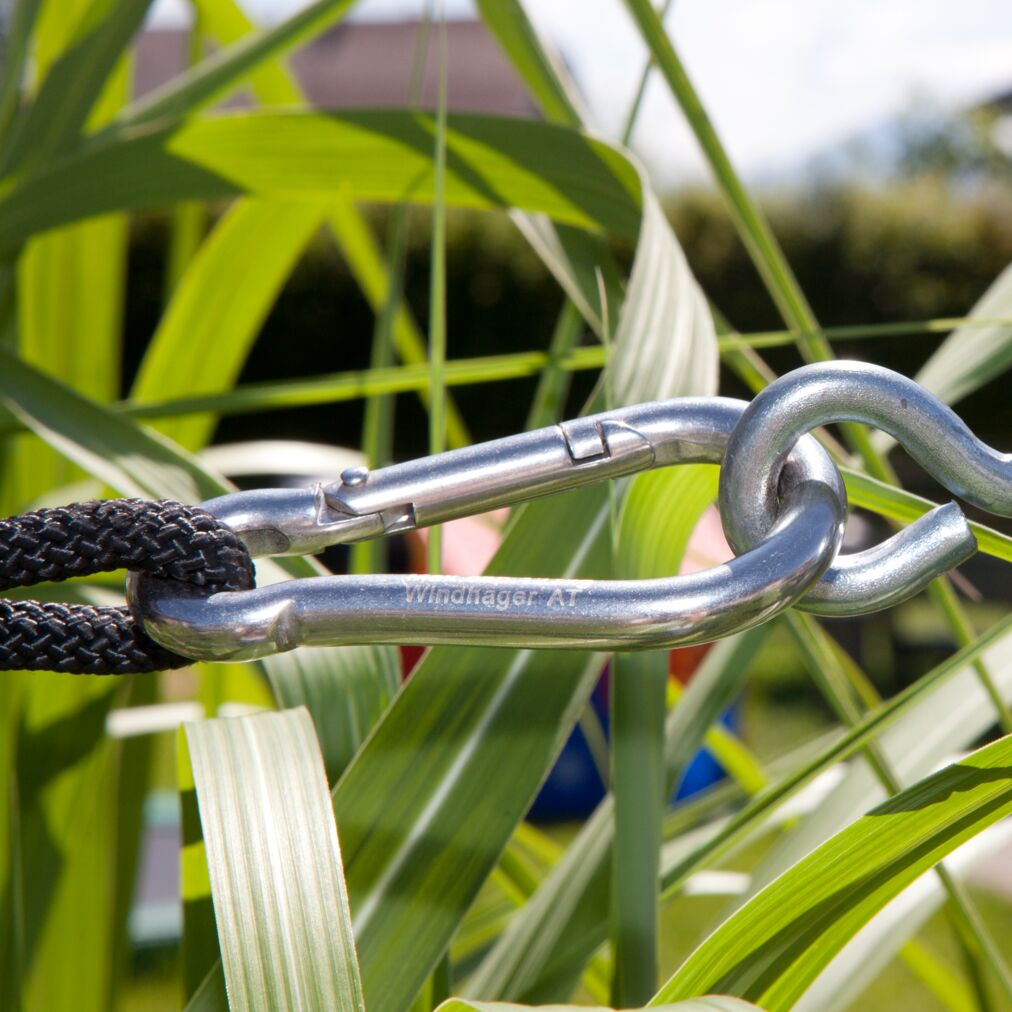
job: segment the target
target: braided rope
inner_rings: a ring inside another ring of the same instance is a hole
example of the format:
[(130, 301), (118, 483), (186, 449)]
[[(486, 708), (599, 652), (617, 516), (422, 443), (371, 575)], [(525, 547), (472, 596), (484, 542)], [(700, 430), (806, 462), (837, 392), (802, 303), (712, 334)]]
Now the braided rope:
[[(121, 499), (85, 502), (27, 513), (0, 521), (0, 590), (121, 569), (173, 580), (200, 594), (249, 589), (254, 585), (254, 567), (245, 547), (235, 533), (204, 509), (166, 500)], [(118, 674), (153, 671), (185, 666), (192, 660), (170, 652), (149, 638), (129, 608), (0, 599), (0, 670), (50, 670), (73, 673)]]

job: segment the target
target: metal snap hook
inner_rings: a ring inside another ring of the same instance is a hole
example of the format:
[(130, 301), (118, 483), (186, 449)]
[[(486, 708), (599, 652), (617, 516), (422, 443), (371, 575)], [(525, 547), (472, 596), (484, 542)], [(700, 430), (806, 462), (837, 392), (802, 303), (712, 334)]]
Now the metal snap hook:
[[(202, 599), (188, 598), (164, 580), (132, 580), (128, 597), (149, 634), (160, 643), (197, 659), (246, 660), (301, 645), (385, 642), (631, 650), (704, 642), (762, 622), (790, 605), (816, 581), (839, 548), (844, 518), (843, 482), (825, 452), (811, 437), (799, 441), (788, 460), (778, 518), (761, 544), (730, 562), (701, 573), (647, 581), (542, 580), (535, 578), (408, 576), (320, 577)], [(354, 480), (299, 491), (271, 490), (237, 493), (205, 504), (244, 538), (253, 552), (298, 552), (450, 519), (658, 466), (691, 462), (720, 463), (728, 439), (745, 407), (742, 401), (702, 397), (639, 405), (354, 476)]]
[[(805, 366), (774, 381), (751, 402), (729, 442), (721, 475), (719, 501), (725, 532), (732, 547), (740, 552), (758, 543), (774, 522), (783, 465), (795, 440), (819, 425), (850, 420), (875, 426), (891, 433), (932, 476), (960, 498), (998, 515), (1012, 516), (1012, 455), (1000, 453), (979, 440), (952, 410), (912, 381), (890, 370), (864, 363), (839, 361)], [(928, 583), (927, 579), (909, 582), (909, 568), (917, 565), (917, 556), (932, 555), (941, 566), (935, 576), (971, 556), (977, 544), (958, 506), (950, 503), (930, 512), (883, 544), (864, 552), (838, 557), (799, 605), (803, 610), (832, 615), (854, 615), (889, 606), (908, 596), (900, 587)]]

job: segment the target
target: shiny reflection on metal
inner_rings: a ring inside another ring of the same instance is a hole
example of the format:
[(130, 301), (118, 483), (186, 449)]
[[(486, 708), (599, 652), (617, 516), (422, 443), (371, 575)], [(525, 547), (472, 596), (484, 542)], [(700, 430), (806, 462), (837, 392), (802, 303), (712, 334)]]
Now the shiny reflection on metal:
[[(195, 658), (230, 660), (250, 659), (301, 645), (377, 642), (432, 644), (466, 643), (513, 647), (637, 649), (708, 641), (763, 621), (789, 606), (817, 580), (840, 546), (844, 519), (844, 490), (837, 470), (813, 438), (800, 439), (785, 467), (779, 516), (763, 543), (728, 563), (696, 575), (644, 581), (541, 580), (532, 578), (395, 576), (323, 577), (205, 598), (185, 597), (175, 586), (146, 578), (132, 582), (131, 599), (149, 633), (166, 647)], [(710, 397), (653, 403), (605, 413), (534, 432), (385, 468), (347, 481), (303, 491), (271, 490), (233, 494), (205, 504), (241, 534), (256, 555), (314, 551), (323, 546), (439, 522), (659, 466), (693, 462), (720, 463), (729, 436), (746, 406), (742, 402)]]
[[(867, 423), (889, 432), (933, 476), (954, 494), (992, 513), (1012, 517), (1012, 455), (999, 453), (979, 440), (953, 411), (908, 378), (880, 367), (858, 362), (833, 362), (802, 367), (772, 383), (747, 408), (728, 445), (720, 482), (720, 507), (726, 535), (735, 551), (743, 551), (760, 542), (775, 521), (783, 465), (795, 440), (816, 426), (847, 420)], [(808, 593), (800, 607), (825, 614), (858, 614), (897, 603), (895, 588), (904, 584), (915, 589), (972, 555), (977, 544), (958, 508), (952, 504), (936, 509), (876, 548), (836, 559), (819, 584)]]

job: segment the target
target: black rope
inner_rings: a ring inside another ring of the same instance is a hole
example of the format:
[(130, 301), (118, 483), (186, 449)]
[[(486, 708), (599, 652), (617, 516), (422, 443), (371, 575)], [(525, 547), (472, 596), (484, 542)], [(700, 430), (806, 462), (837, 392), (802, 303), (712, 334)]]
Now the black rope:
[[(22, 514), (0, 521), (0, 590), (121, 569), (172, 580), (203, 596), (226, 590), (246, 590), (254, 585), (254, 568), (247, 550), (235, 533), (204, 509), (166, 500), (119, 499), (87, 502)], [(188, 665), (191, 660), (166, 650), (149, 638), (129, 608), (24, 600), (0, 599), (0, 670), (51, 670), (71, 673), (116, 674), (156, 671)]]

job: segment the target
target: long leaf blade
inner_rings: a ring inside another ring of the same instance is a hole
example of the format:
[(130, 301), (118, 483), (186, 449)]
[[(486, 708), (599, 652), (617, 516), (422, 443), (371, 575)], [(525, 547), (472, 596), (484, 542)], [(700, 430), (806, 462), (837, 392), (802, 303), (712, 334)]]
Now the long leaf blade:
[[(288, 274), (323, 219), (324, 211), (319, 205), (266, 200), (244, 200), (233, 205), (200, 248), (187, 271), (145, 353), (130, 396), (141, 403), (168, 395), (213, 394), (232, 389), (262, 324)], [(161, 431), (189, 449), (200, 449), (213, 433), (214, 416), (198, 416), (160, 424)]]
[[(0, 249), (11, 249), (35, 232), (114, 209), (135, 209), (190, 198), (216, 199), (243, 193), (292, 199), (321, 199), (341, 192), (350, 199), (429, 203), (433, 192), (432, 152), (433, 120), (428, 114), (397, 110), (355, 112), (260, 111), (205, 117), (179, 124), (111, 134), (7, 191), (0, 200)], [(455, 115), (448, 118), (446, 197), (448, 204), (478, 208), (516, 207), (546, 214), (565, 223), (635, 238), (640, 225), (640, 184), (635, 168), (616, 150), (575, 130), (538, 122), (482, 116)]]
[(337, 835), (322, 762), (311, 720), (304, 709), (187, 724), (185, 734), (199, 807), (229, 1001), (233, 1008), (270, 1010), (282, 1007), (364, 1010)]
[(861, 818), (799, 862), (717, 929), (675, 974), (653, 1000), (657, 1004), (711, 991), (736, 994), (774, 1011), (789, 1008), (843, 944), (889, 900), (958, 845), (1012, 811), (1012, 735), (994, 743), (910, 787)]

